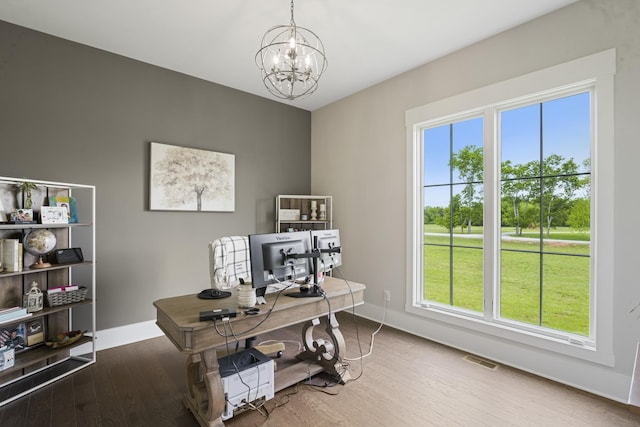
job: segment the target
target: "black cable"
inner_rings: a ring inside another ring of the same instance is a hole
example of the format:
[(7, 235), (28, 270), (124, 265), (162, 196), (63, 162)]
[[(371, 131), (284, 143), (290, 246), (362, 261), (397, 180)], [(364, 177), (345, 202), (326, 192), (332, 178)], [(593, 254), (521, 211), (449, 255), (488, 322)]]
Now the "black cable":
[[(240, 333), (239, 335), (244, 335), (249, 333), (256, 329), (264, 323), (270, 316), (275, 307), (278, 300), (283, 291), (291, 287), (290, 285), (280, 290), (276, 293), (276, 298), (272, 306), (267, 312), (266, 316), (259, 322), (255, 325), (248, 329)], [(226, 336), (219, 331), (217, 327), (215, 329), (218, 335), (226, 338)], [(214, 319), (214, 325), (216, 324)], [(282, 282), (277, 282), (280, 283)]]

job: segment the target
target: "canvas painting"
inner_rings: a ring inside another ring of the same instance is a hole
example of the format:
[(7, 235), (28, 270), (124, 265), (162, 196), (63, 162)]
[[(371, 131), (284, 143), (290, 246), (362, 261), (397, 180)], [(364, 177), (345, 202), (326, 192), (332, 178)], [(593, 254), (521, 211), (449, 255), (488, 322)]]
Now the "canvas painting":
[(150, 210), (180, 211), (206, 211), (233, 212), (235, 208), (235, 156), (230, 154), (152, 142), (150, 149)]

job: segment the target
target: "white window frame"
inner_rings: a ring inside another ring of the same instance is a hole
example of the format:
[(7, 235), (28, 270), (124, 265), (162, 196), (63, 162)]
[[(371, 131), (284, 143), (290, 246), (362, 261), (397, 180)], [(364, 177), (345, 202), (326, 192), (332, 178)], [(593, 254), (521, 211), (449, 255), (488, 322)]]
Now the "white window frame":
[[(616, 55), (615, 48), (588, 56), (408, 110), (405, 114), (407, 149), (407, 297), (405, 307), (406, 312), (448, 324), (605, 365), (614, 367), (613, 344), (613, 223), (614, 80)], [(499, 128), (497, 111), (503, 110), (507, 106), (558, 93), (592, 89), (593, 120), (592, 124), (591, 171), (592, 222), (591, 229), (591, 286), (593, 299), (591, 314), (591, 338), (565, 333), (552, 334), (535, 327), (528, 327), (496, 317), (492, 299), (495, 278), (499, 276), (499, 233), (495, 233), (499, 219), (500, 185), (499, 153), (495, 153)], [(474, 313), (437, 304), (422, 303), (423, 269), (423, 167), (422, 163), (423, 131), (425, 127), (479, 114), (483, 115), (485, 141), (494, 141), (484, 146), (485, 174), (491, 173), (491, 180), (485, 178), (484, 201), (484, 225), (488, 228), (484, 241), (484, 253), (496, 255), (484, 257), (485, 307), (484, 313)]]

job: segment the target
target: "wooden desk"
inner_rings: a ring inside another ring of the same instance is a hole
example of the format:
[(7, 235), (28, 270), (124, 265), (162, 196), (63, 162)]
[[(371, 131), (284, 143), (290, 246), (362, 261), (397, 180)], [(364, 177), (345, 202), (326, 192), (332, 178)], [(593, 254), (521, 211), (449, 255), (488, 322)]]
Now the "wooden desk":
[[(199, 322), (199, 312), (221, 308), (238, 310), (238, 317), (231, 319), (232, 328), (238, 339), (244, 339), (306, 321), (303, 327), (302, 334), (305, 351), (298, 356), (307, 361), (275, 372), (275, 389), (278, 391), (309, 377), (309, 361), (314, 362), (315, 368), (310, 371), (312, 375), (324, 370), (339, 377), (345, 382), (349, 380), (349, 374), (340, 362), (345, 353), (345, 342), (333, 313), (363, 304), (365, 285), (334, 278), (326, 277), (322, 285), (328, 301), (324, 298), (291, 298), (281, 294), (274, 306), (277, 294), (267, 294), (266, 305), (259, 306), (262, 312), (258, 315), (244, 315), (237, 307), (237, 290), (229, 298), (214, 300), (200, 300), (195, 294), (157, 300), (153, 303), (157, 310), (157, 324), (180, 352), (189, 354), (186, 365), (186, 376), (188, 393), (182, 400), (203, 427), (224, 426), (221, 417), (225, 407), (224, 395), (215, 348), (225, 346), (225, 338), (216, 332), (212, 322)], [(315, 341), (312, 336), (316, 326), (321, 326), (332, 341), (333, 349)], [(217, 321), (219, 331), (223, 331), (222, 322)], [(273, 306), (273, 310), (266, 320), (267, 312)], [(226, 341), (236, 341), (232, 338)]]

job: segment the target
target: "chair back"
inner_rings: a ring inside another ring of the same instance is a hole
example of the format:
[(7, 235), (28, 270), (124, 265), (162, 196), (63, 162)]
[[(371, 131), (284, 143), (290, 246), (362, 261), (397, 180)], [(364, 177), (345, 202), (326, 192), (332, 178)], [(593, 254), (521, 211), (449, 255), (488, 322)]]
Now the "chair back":
[(251, 281), (251, 268), (249, 250), (248, 237), (244, 236), (230, 236), (219, 238), (209, 243), (209, 259), (211, 286), (216, 289), (225, 290), (231, 289), (238, 285), (240, 277), (246, 282)]

